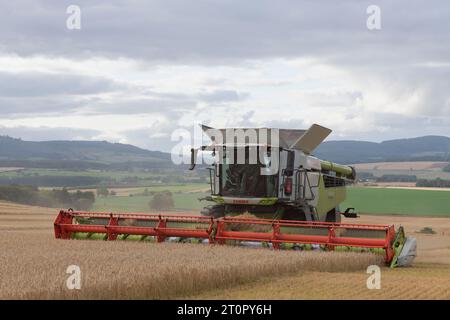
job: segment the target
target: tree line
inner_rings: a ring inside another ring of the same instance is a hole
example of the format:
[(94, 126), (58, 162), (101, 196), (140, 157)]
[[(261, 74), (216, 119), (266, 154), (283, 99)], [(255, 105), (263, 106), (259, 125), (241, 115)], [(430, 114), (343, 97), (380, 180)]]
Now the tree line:
[(10, 185), (8, 186), (0, 186), (0, 200), (8, 201), (28, 205), (61, 208), (72, 208), (78, 210), (90, 210), (95, 202), (95, 194), (92, 192), (83, 192), (79, 190), (75, 192), (69, 192), (66, 188), (49, 190), (41, 190), (34, 186), (28, 186)]
[(433, 180), (429, 179), (419, 179), (416, 184), (417, 187), (426, 187), (445, 188), (450, 188), (450, 180), (440, 179), (442, 178), (438, 178)]

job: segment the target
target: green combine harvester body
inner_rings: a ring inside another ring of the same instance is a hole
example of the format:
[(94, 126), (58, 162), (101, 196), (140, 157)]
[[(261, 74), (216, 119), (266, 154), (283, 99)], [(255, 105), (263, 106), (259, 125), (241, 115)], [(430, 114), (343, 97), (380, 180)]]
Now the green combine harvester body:
[[(310, 154), (332, 130), (314, 124), (309, 130), (296, 130), (278, 129), (277, 133), (279, 141), (276, 146), (259, 143), (254, 144), (244, 143), (238, 144), (228, 142), (192, 149), (192, 160), (191, 169), (195, 167), (196, 158), (198, 150), (208, 150), (214, 153), (216, 159), (210, 169), (210, 176), (211, 194), (206, 200), (216, 203), (205, 208), (202, 213), (207, 216), (219, 217), (229, 215), (237, 215), (247, 212), (262, 218), (294, 220), (339, 222), (341, 217), (339, 206), (346, 198), (346, 186), (354, 182), (357, 175), (353, 167), (318, 159)], [(262, 148), (273, 157), (277, 157), (277, 170), (266, 175), (260, 174), (266, 169), (262, 163), (248, 163), (252, 150), (260, 155)], [(240, 151), (245, 159), (246, 163), (238, 163), (237, 155)], [(205, 132), (213, 136), (215, 129), (203, 126)], [(246, 130), (256, 130), (258, 136), (263, 129), (241, 129), (240, 134), (246, 134)], [(342, 213), (350, 217), (357, 215), (349, 209)], [(224, 137), (228, 129), (217, 129)]]

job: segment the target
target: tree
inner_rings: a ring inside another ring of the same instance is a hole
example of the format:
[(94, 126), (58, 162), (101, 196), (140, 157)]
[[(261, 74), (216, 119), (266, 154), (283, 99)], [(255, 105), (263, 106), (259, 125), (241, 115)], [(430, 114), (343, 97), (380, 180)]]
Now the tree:
[(75, 200), (75, 202), (73, 207), (77, 210), (87, 211), (91, 209), (92, 209), (93, 204), (94, 202), (90, 199), (86, 198), (83, 198)]
[(157, 210), (166, 210), (173, 209), (174, 207), (174, 201), (172, 195), (172, 193), (168, 191), (163, 191), (165, 192), (161, 192), (155, 193), (152, 199), (149, 203), (149, 207), (152, 209)]
[(107, 197), (109, 194), (109, 190), (105, 187), (98, 187), (97, 190), (97, 196), (102, 196)]

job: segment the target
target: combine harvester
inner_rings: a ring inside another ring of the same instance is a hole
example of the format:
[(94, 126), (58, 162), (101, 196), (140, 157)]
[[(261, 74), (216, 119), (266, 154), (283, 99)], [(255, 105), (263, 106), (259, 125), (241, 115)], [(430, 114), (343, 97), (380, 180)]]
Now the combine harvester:
[[(393, 225), (374, 225), (341, 223), (341, 216), (357, 218), (353, 208), (348, 208), (342, 213), (338, 207), (346, 198), (346, 185), (354, 182), (356, 175), (354, 168), (318, 159), (310, 155), (332, 131), (315, 124), (308, 130), (266, 129), (238, 129), (240, 134), (244, 133), (244, 139), (237, 143), (235, 132), (232, 136), (229, 129), (213, 129), (203, 125), (202, 130), (212, 139), (212, 144), (191, 150), (191, 170), (195, 168), (198, 151), (211, 151), (215, 160), (210, 169), (210, 195), (205, 199), (214, 203), (202, 211), (203, 216), (167, 215), (153, 215), (134, 213), (97, 213), (68, 210), (59, 212), (54, 224), (56, 238), (72, 239), (134, 240), (163, 242), (168, 240), (198, 242), (214, 244), (253, 245), (257, 243), (276, 249), (317, 249), (342, 251), (346, 250), (367, 251), (384, 253), (386, 264), (392, 267), (411, 265), (416, 255), (416, 238), (406, 237), (402, 226), (397, 231)], [(255, 153), (264, 160), (254, 162), (252, 157)], [(244, 213), (251, 213), (251, 218), (245, 217)]]

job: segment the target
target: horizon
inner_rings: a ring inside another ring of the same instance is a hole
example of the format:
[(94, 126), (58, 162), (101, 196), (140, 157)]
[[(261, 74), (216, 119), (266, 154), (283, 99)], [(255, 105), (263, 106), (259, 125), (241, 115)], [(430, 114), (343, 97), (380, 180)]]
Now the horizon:
[[(168, 153), (172, 153), (171, 150), (149, 149), (131, 143), (127, 143), (105, 140), (72, 140), (68, 139), (64, 140), (56, 140), (58, 139), (50, 140), (52, 139), (46, 140), (32, 140), (24, 139), (20, 137), (15, 137), (7, 135), (0, 134), (0, 138), (9, 138), (26, 142), (104, 142), (112, 144), (117, 144), (128, 145), (142, 149), (147, 151)], [(450, 136), (440, 135), (425, 135), (423, 136), (410, 137), (389, 139), (381, 141), (360, 140), (352, 139), (340, 139), (336, 140), (332, 139), (330, 140), (326, 139), (321, 143), (332, 142), (364, 142), (380, 144), (386, 142), (390, 141), (403, 140), (410, 140), (423, 138), (430, 137), (445, 138), (450, 139)]]

